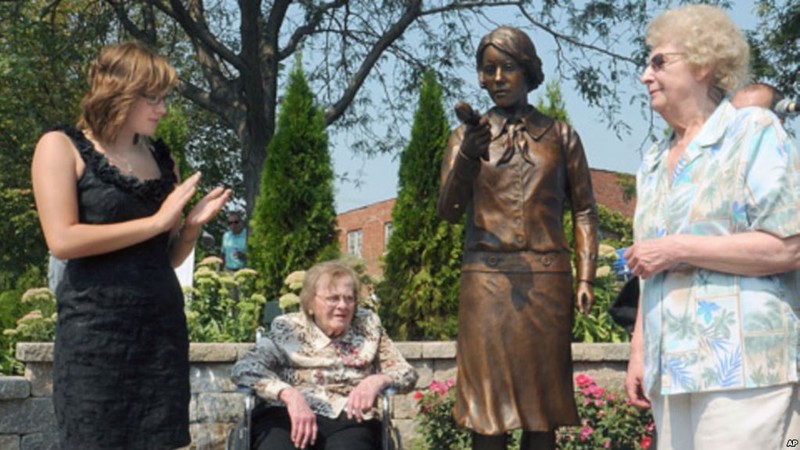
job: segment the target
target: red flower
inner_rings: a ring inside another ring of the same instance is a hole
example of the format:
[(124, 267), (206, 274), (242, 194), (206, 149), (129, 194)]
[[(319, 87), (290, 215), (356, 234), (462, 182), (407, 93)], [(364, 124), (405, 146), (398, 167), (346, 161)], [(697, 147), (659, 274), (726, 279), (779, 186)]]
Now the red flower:
[(416, 391), (413, 396), (414, 399), (416, 400), (420, 400), (423, 396), (423, 395), (420, 391)]
[(583, 387), (594, 383), (593, 379), (587, 375), (584, 374), (580, 374), (576, 376), (576, 381), (577, 385)]
[(652, 439), (650, 436), (643, 436), (640, 444), (643, 449), (645, 450), (649, 449), (650, 445), (651, 445)]

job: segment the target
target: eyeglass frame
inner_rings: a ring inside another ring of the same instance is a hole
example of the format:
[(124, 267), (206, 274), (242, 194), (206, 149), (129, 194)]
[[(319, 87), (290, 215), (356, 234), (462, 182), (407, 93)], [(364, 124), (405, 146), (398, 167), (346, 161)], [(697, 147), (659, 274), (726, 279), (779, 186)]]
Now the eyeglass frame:
[(353, 296), (334, 295), (324, 296), (320, 294), (315, 294), (315, 297), (319, 297), (324, 301), (327, 306), (332, 307), (336, 307), (339, 303), (344, 302), (346, 306), (351, 306), (357, 304), (357, 297)]
[(140, 94), (140, 96), (145, 102), (148, 106), (152, 106), (154, 107), (159, 105), (163, 102), (165, 105), (167, 102), (167, 95), (160, 95), (144, 94)]
[(654, 55), (646, 62), (645, 69), (648, 67), (652, 68), (653, 71), (661, 71), (665, 66), (671, 62), (665, 59), (664, 56), (679, 55), (685, 56), (688, 54), (685, 52), (659, 52)]

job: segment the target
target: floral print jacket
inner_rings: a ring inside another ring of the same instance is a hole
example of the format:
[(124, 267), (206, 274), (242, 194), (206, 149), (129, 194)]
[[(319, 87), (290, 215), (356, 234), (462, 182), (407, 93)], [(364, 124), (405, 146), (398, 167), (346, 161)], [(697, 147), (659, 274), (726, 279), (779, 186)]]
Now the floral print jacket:
[[(800, 311), (800, 280), (796, 271), (768, 276), (740, 276), (681, 265), (642, 282), (641, 301), (645, 347), (645, 385), (648, 391), (658, 390), (662, 395), (775, 386), (797, 381), (798, 315)], [(636, 241), (676, 234), (719, 236), (758, 230), (783, 238), (800, 233), (800, 154), (774, 115), (761, 108), (736, 109), (725, 99), (689, 145), (671, 173), (666, 167), (668, 139), (653, 147), (645, 156), (637, 177), (637, 202), (634, 231)]]
[[(379, 317), (375, 313), (360, 307), (355, 313), (351, 327), (341, 336), (331, 340), (304, 313), (292, 313), (277, 317), (265, 338), (260, 341), (235, 364), (232, 370), (232, 379), (238, 385), (249, 386), (271, 406), (285, 406), (278, 398), (279, 391), (291, 385), (301, 392), (315, 414), (335, 419), (343, 410), (350, 392), (367, 376), (377, 373), (388, 375), (392, 379), (394, 388), (401, 392), (407, 392), (414, 388), (418, 377), (416, 372), (400, 353), (382, 327)], [(369, 419), (378, 415), (374, 408), (364, 416)]]

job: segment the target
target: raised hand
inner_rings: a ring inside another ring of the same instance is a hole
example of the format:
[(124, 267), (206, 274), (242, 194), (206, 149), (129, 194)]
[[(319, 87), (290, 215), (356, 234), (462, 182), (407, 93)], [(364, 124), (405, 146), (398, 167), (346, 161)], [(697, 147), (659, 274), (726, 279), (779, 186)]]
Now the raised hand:
[(465, 125), (465, 130), (460, 150), (465, 156), (476, 160), (480, 158), (488, 161), (488, 148), (491, 141), (491, 133), (487, 116), (482, 116), (477, 125)]
[(232, 191), (221, 187), (217, 187), (204, 196), (192, 209), (186, 217), (185, 226), (194, 228), (202, 226), (215, 217), (232, 195)]
[(180, 223), (183, 213), (183, 209), (196, 191), (196, 187), (200, 179), (201, 174), (197, 172), (175, 187), (175, 188), (167, 197), (153, 217), (159, 230), (163, 231), (167, 231), (173, 228)]

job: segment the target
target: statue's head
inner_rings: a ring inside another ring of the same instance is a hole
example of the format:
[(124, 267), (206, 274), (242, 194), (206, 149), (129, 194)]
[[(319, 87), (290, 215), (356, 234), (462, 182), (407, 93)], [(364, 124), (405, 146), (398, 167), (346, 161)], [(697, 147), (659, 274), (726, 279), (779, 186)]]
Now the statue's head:
[(529, 92), (535, 89), (543, 82), (544, 78), (541, 67), (542, 63), (531, 40), (527, 34), (516, 28), (508, 26), (502, 26), (495, 29), (481, 39), (476, 54), (476, 62), (480, 78), (482, 77), (481, 72), (482, 60), (484, 52), (488, 46), (492, 46), (509, 55), (521, 65), (525, 69), (527, 86)]

